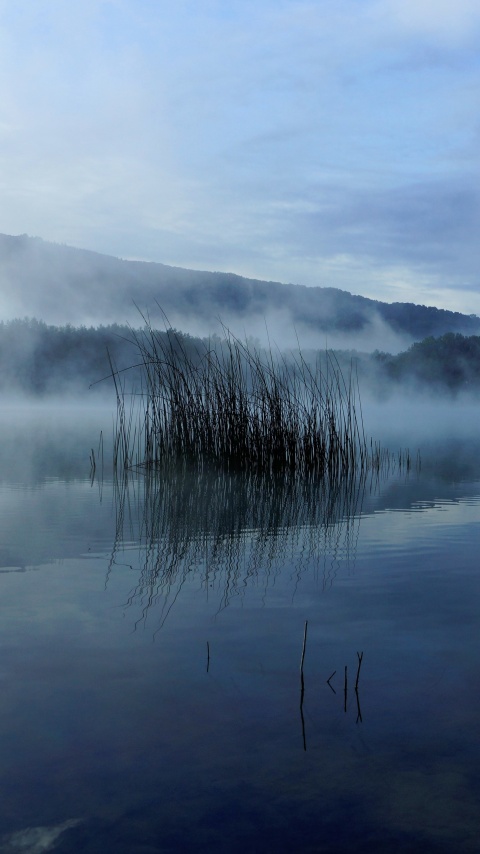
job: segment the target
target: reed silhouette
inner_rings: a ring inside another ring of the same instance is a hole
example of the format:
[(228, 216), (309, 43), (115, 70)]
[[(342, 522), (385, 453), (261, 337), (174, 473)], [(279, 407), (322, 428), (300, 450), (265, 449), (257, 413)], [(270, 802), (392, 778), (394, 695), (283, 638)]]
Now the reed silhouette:
[(142, 377), (141, 386), (132, 396), (129, 409), (124, 375), (110, 363), (117, 399), (117, 415), (114, 452), (114, 466), (153, 468), (166, 461), (222, 467), (227, 470), (270, 472), (285, 470), (299, 474), (312, 473), (333, 480), (359, 470), (382, 467), (386, 453), (375, 443), (368, 443), (364, 432), (357, 378), (352, 364), (348, 377), (343, 374), (334, 355), (328, 352), (312, 366), (298, 350), (288, 356), (272, 349), (264, 350), (241, 341), (224, 327), (224, 338), (192, 348), (174, 329), (161, 334), (146, 323), (143, 332), (132, 332), (139, 355)]

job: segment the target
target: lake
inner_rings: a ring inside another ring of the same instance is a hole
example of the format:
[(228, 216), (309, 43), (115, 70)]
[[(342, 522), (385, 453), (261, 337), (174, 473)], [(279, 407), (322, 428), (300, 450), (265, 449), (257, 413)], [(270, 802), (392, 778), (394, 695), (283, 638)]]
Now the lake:
[[(112, 415), (108, 406), (87, 412), (82, 406), (58, 407), (3, 408), (0, 459), (0, 775), (0, 852), (148, 854), (170, 852), (477, 852), (480, 829), (480, 454), (474, 441), (476, 409), (448, 410), (442, 437), (433, 441), (431, 425), (440, 421), (430, 409), (420, 424), (404, 407), (401, 419), (373, 409), (366, 426), (379, 426), (389, 441), (420, 449), (422, 465), (355, 480), (332, 492), (324, 482), (171, 471), (152, 479), (133, 474), (115, 481), (110, 466)], [(89, 456), (93, 447), (97, 470), (91, 471)]]

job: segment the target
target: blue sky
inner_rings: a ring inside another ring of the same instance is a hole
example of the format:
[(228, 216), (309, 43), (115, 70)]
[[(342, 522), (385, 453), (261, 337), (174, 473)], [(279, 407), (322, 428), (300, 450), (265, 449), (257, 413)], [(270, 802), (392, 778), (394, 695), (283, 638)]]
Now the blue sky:
[(480, 2), (474, 0), (109, 0), (0, 0), (0, 233), (26, 233), (127, 258), (137, 258), (202, 269), (231, 271), (259, 278), (341, 288), (378, 299), (422, 302), (480, 315)]

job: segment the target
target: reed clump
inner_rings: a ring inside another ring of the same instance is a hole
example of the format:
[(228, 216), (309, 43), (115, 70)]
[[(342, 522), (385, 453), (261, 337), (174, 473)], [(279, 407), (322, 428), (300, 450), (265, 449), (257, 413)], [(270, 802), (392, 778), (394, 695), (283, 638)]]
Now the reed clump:
[(133, 332), (140, 356), (142, 383), (127, 413), (125, 388), (112, 365), (117, 397), (117, 418), (114, 461), (116, 465), (153, 467), (169, 462), (219, 466), (228, 470), (253, 470), (264, 473), (285, 470), (299, 474), (315, 473), (335, 479), (382, 463), (379, 448), (369, 448), (364, 433), (356, 376), (352, 368), (348, 377), (344, 376), (333, 354), (326, 354), (322, 366), (309, 364), (299, 350), (289, 356), (258, 348), (240, 340), (225, 328), (223, 338), (193, 351), (184, 338), (174, 331), (159, 333), (147, 324), (143, 332)]

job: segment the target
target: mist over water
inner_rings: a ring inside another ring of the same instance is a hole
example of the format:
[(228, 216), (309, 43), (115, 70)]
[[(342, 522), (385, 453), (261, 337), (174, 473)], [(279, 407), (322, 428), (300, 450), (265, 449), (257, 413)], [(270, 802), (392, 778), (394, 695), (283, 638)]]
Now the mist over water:
[(373, 399), (367, 394), (362, 397), (362, 408), (365, 430), (368, 436), (374, 436), (394, 452), (401, 448), (409, 448), (413, 458), (419, 454), (423, 468), (439, 470), (442, 466), (474, 476), (478, 473), (480, 460), (480, 437), (478, 431), (479, 403), (470, 397), (464, 396), (454, 400), (437, 396), (433, 397), (406, 391), (386, 400), (380, 401)]
[(91, 448), (98, 457), (101, 433), (105, 446), (104, 459), (106, 471), (111, 470), (111, 451), (114, 426), (114, 408), (112, 399), (108, 402), (98, 401), (93, 406), (91, 397), (88, 406), (84, 398), (63, 400), (51, 398), (41, 400), (21, 398), (4, 399), (0, 419), (0, 427), (2, 439), (0, 450), (0, 482), (30, 485), (53, 477), (64, 480), (85, 479), (89, 473)]

